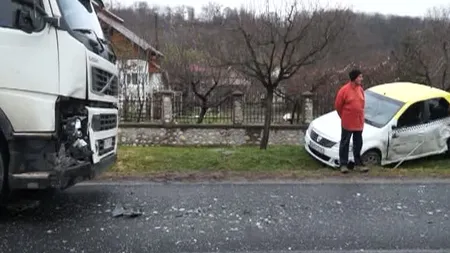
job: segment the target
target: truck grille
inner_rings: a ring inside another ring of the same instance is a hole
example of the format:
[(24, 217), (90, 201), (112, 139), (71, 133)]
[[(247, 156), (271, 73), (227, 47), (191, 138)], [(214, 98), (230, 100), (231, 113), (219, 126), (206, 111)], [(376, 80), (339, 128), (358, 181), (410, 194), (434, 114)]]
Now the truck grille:
[(324, 147), (329, 148), (333, 147), (336, 143), (337, 142), (334, 142), (318, 135), (313, 129), (310, 134), (311, 139), (317, 143)]
[[(93, 92), (101, 93), (107, 95), (114, 96), (118, 96), (118, 78), (112, 74), (99, 68), (93, 67), (92, 70), (92, 88)], [(108, 86), (108, 84), (109, 80), (110, 82)]]
[(96, 114), (98, 115), (93, 115), (92, 120), (92, 128), (95, 132), (99, 131), (103, 131), (113, 129), (117, 127), (117, 114)]

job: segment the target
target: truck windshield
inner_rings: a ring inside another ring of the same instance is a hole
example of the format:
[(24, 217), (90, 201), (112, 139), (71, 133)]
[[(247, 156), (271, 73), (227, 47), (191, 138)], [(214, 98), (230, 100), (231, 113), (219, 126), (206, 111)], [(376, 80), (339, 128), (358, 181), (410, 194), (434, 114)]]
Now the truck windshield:
[(91, 0), (59, 0), (59, 5), (62, 13), (68, 25), (71, 30), (88, 30), (92, 31), (101, 39), (105, 39), (103, 32), (101, 27), (96, 13), (90, 1)]

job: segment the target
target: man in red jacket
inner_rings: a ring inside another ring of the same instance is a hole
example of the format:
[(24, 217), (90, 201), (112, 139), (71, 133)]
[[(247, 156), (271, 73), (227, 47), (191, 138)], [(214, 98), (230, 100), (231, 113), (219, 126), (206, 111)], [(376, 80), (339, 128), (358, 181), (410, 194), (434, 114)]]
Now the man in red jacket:
[(337, 94), (335, 102), (335, 108), (341, 120), (341, 138), (339, 147), (340, 169), (342, 173), (346, 173), (354, 167), (348, 161), (350, 140), (352, 137), (353, 143), (353, 149), (354, 163), (355, 167), (359, 168), (361, 172), (367, 172), (368, 168), (362, 163), (361, 156), (361, 151), (363, 142), (362, 139), (362, 133), (364, 126), (364, 112), (365, 98), (364, 91), (362, 87), (362, 83), (363, 77), (361, 71), (354, 69), (349, 74), (350, 81), (340, 88)]

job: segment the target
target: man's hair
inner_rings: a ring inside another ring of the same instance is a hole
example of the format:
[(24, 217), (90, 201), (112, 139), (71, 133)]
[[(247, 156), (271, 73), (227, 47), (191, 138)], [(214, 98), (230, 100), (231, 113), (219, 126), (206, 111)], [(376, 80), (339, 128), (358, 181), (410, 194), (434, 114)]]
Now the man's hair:
[(356, 69), (353, 69), (353, 70), (349, 72), (349, 77), (351, 81), (357, 80), (356, 79), (357, 77), (362, 74), (360, 70)]

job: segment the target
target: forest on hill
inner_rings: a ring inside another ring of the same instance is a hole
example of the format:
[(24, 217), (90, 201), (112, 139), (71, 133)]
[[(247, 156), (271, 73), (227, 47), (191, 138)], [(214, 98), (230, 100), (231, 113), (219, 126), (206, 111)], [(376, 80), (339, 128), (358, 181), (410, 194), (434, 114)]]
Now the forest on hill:
[[(322, 64), (318, 71), (313, 72), (327, 74), (331, 71), (343, 69), (350, 64), (362, 68), (367, 73), (368, 81), (376, 83), (391, 80), (394, 74), (395, 78), (420, 82), (438, 86), (446, 89), (450, 88), (446, 80), (442, 82), (442, 75), (446, 70), (448, 49), (446, 43), (448, 39), (450, 29), (447, 10), (435, 8), (427, 18), (408, 17), (358, 13), (347, 11), (346, 32), (339, 37), (339, 52), (335, 52), (330, 56), (326, 56), (326, 64)], [(193, 7), (183, 6), (175, 8), (150, 6), (147, 2), (139, 2), (130, 7), (123, 7), (119, 5), (113, 5), (110, 10), (124, 19), (127, 26), (136, 33), (148, 41), (166, 55), (166, 59), (171, 57), (170, 53), (172, 48), (182, 44), (187, 47), (199, 44), (199, 36), (207, 40), (216, 34), (220, 34), (226, 28), (225, 24), (239, 16), (252, 14), (248, 10), (227, 8), (215, 3), (211, 3), (203, 8), (202, 13), (194, 13)], [(170, 72), (170, 66), (166, 66), (168, 71)], [(392, 72), (395, 68), (395, 73), (390, 73), (389, 68)]]

